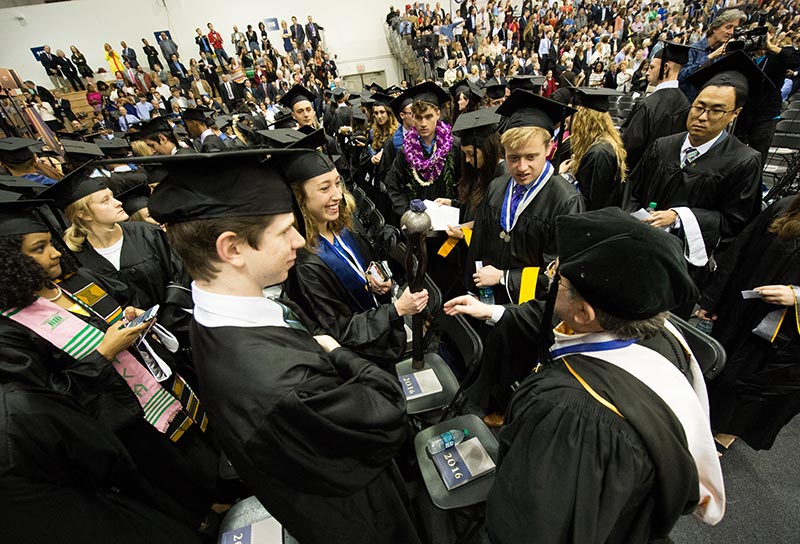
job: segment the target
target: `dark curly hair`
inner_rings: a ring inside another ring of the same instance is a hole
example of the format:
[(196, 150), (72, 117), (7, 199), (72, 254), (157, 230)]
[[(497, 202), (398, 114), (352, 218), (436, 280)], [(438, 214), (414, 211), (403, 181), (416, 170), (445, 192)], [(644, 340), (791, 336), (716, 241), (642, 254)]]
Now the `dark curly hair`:
[(4, 255), (0, 263), (0, 309), (30, 306), (36, 298), (34, 293), (44, 288), (49, 279), (44, 269), (30, 257), (22, 253), (22, 235), (0, 236), (0, 254)]

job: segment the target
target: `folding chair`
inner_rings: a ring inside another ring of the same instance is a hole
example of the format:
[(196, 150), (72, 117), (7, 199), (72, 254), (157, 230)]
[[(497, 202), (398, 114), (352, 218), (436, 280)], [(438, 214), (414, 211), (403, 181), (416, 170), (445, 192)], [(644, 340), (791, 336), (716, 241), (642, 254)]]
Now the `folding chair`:
[(476, 415), (468, 414), (438, 423), (419, 432), (414, 439), (414, 449), (426, 489), (434, 505), (450, 514), (451, 523), (457, 518), (467, 519), (467, 524), (456, 535), (455, 543), (468, 542), (483, 524), (485, 517), (484, 505), (495, 479), (494, 473), (484, 475), (450, 491), (446, 488), (433, 461), (428, 455), (426, 447), (428, 441), (434, 437), (451, 429), (465, 429), (469, 431), (469, 435), (479, 440), (493, 461), (497, 464), (499, 445), (493, 433)]
[(780, 120), (785, 121), (795, 121), (800, 120), (800, 109), (785, 109), (781, 114)]
[(776, 128), (776, 133), (789, 133), (791, 134), (800, 133), (800, 121), (796, 120), (782, 120), (777, 123)]
[(724, 347), (714, 338), (698, 329), (685, 320), (669, 312), (668, 319), (681, 333), (684, 337), (698, 362), (704, 376), (708, 380), (713, 379), (724, 367), (726, 363), (726, 353)]
[[(787, 175), (791, 169), (792, 165), (800, 159), (800, 133), (790, 133), (781, 131), (776, 133), (773, 137), (768, 155), (767, 160), (763, 168), (763, 177), (772, 180), (771, 186), (775, 187), (783, 177)], [(777, 124), (786, 129), (785, 123), (795, 123), (788, 121), (782, 121)]]

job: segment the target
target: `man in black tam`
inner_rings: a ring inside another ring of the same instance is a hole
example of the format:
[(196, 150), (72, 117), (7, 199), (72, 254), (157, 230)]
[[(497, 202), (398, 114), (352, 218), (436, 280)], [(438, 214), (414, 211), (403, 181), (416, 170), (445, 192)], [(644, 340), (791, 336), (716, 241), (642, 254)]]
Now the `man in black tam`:
[(393, 460), (407, 439), (408, 429), (404, 398), (397, 378), (343, 347), (330, 336), (314, 336), (291, 303), (276, 296), (267, 288), (284, 282), (305, 239), (294, 228), (293, 200), (286, 177), (319, 172), (319, 163), (331, 168), (323, 158), (309, 167), (287, 162), (287, 156), (278, 152), (265, 164), (254, 150), (165, 158), (166, 176), (150, 197), (149, 209), (154, 219), (167, 225), (168, 238), (193, 278), (194, 319), (190, 331), (200, 388), (222, 446), (242, 480), (251, 487), (261, 503), (297, 539), (305, 544), (397, 542), (420, 543), (406, 506), (405, 491)]
[[(707, 395), (701, 371), (679, 331), (664, 319), (667, 311), (697, 298), (698, 292), (689, 276), (680, 243), (666, 233), (643, 224), (618, 208), (605, 209), (557, 218), (555, 230), (559, 258), (551, 264), (551, 296), (547, 305), (533, 301), (520, 306), (489, 306), (465, 295), (445, 303), (445, 312), (489, 320), (519, 354), (527, 354), (530, 369), (513, 396), (500, 437), (500, 455), (496, 479), (487, 503), (487, 531), (494, 544), (526, 542), (535, 535), (536, 542), (613, 543), (650, 542), (666, 538), (681, 514), (692, 512), (704, 522), (715, 525), (724, 515), (725, 499), (722, 475), (709, 424)], [(561, 322), (550, 332), (553, 312)], [(544, 347), (536, 364), (538, 342)]]

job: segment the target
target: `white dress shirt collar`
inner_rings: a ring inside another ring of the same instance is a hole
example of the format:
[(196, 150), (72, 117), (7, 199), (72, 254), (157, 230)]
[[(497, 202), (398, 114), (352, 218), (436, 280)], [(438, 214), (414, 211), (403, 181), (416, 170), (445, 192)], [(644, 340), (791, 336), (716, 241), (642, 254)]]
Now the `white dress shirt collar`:
[(252, 297), (225, 295), (209, 292), (198, 287), (195, 282), (192, 282), (192, 295), (195, 306), (193, 314), (195, 319), (200, 325), (211, 328), (228, 326), (235, 327), (262, 327), (266, 326), (279, 327), (288, 327), (283, 318), (283, 308), (267, 296), (268, 290), (260, 297)]

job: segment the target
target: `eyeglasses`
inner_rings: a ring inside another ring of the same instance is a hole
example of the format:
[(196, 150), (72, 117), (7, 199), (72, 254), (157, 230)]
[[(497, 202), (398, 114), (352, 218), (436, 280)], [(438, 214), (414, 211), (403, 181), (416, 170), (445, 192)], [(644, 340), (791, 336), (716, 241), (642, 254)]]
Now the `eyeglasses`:
[(736, 111), (736, 109), (732, 110), (709, 109), (698, 106), (690, 106), (690, 108), (694, 114), (698, 116), (698, 117), (704, 113), (706, 113), (709, 119), (715, 121), (720, 119), (726, 114)]

